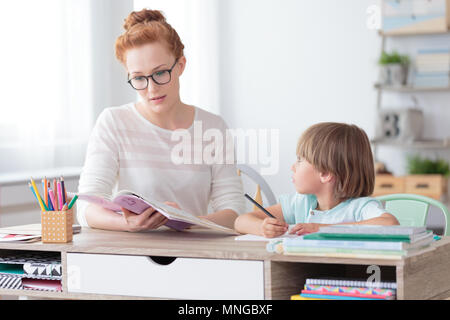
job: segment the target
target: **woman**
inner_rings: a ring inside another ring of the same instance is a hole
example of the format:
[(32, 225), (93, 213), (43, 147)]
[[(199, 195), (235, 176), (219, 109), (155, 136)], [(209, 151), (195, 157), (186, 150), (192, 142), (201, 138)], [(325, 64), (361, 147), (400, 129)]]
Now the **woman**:
[[(186, 59), (183, 53), (184, 47), (177, 33), (166, 21), (161, 12), (145, 9), (139, 12), (132, 12), (125, 21), (125, 33), (116, 40), (116, 56), (128, 72), (129, 84), (140, 94), (141, 102), (105, 109), (99, 117), (90, 138), (85, 164), (79, 181), (79, 192), (110, 198), (116, 190), (130, 190), (149, 198), (162, 201), (196, 215), (206, 215), (210, 202), (214, 212), (203, 217), (226, 227), (233, 227), (235, 218), (245, 209), (242, 184), (234, 165), (212, 164), (197, 161), (178, 164), (173, 162), (173, 150), (180, 141), (173, 141), (173, 132), (183, 130), (194, 137), (194, 126), (200, 124), (203, 130), (218, 129), (225, 137), (226, 125), (220, 117), (193, 106), (181, 102), (179, 78), (183, 73), (186, 65)], [(151, 208), (138, 216), (123, 208), (123, 216), (93, 204), (78, 202), (77, 217), (80, 224), (94, 228), (135, 232), (159, 228), (168, 221), (165, 217)], [(185, 151), (189, 151), (196, 147), (193, 142)], [(195, 141), (202, 147), (204, 142)]]

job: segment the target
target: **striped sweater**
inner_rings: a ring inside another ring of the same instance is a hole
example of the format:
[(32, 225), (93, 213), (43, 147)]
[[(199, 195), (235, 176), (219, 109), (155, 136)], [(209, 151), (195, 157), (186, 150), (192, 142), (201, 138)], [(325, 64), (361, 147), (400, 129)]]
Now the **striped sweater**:
[[(201, 152), (199, 161), (198, 150), (206, 152), (212, 141), (198, 135), (199, 126), (203, 133), (209, 129), (219, 131), (225, 136), (227, 128), (223, 118), (195, 107), (195, 119), (193, 125), (183, 132), (189, 133), (192, 138), (188, 144), (184, 144), (179, 156), (189, 160), (180, 164), (174, 160), (174, 150), (180, 150), (180, 138), (174, 139), (173, 135), (174, 131), (163, 129), (146, 120), (137, 110), (133, 102), (122, 106), (105, 109), (98, 118), (89, 140), (85, 163), (80, 178), (78, 192), (100, 196), (109, 199), (119, 190), (129, 190), (155, 200), (175, 202), (183, 209), (195, 215), (202, 215), (230, 208), (240, 215), (245, 209), (242, 181), (238, 175), (235, 165), (228, 162), (218, 162), (202, 161)], [(77, 204), (77, 220), (83, 226), (88, 226), (84, 213), (88, 204), (80, 200)], [(191, 153), (192, 157), (184, 152)]]

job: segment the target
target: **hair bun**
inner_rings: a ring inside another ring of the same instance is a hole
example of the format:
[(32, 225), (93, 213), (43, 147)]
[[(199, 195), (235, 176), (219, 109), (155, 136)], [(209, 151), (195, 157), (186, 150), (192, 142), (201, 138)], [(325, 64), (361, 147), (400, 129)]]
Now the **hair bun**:
[(162, 22), (166, 22), (166, 19), (161, 11), (157, 10), (154, 10), (144, 9), (140, 11), (135, 11), (129, 14), (129, 16), (125, 19), (125, 23), (124, 26), (125, 30), (129, 30), (130, 29), (135, 25), (147, 22), (156, 21)]

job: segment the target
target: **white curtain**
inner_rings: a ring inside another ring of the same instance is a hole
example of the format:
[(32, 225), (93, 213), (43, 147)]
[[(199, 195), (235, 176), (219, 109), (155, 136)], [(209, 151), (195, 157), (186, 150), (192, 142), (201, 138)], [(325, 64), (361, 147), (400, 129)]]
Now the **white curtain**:
[(54, 168), (60, 166), (77, 166), (82, 164), (86, 142), (92, 125), (92, 102), (91, 81), (92, 61), (90, 31), (90, 0), (15, 0), (13, 1), (0, 1), (0, 31), (2, 42), (2, 49), (0, 53), (0, 98), (0, 173), (8, 173), (18, 171)]
[(140, 10), (144, 8), (161, 10), (165, 15), (169, 24), (171, 24), (177, 31), (185, 47), (185, 55), (187, 59), (187, 64), (186, 69), (180, 80), (181, 84), (181, 98), (183, 102), (194, 105), (203, 109), (216, 113), (220, 113), (219, 76), (219, 52), (218, 45), (219, 25), (218, 0), (134, 0), (134, 6), (135, 10)]

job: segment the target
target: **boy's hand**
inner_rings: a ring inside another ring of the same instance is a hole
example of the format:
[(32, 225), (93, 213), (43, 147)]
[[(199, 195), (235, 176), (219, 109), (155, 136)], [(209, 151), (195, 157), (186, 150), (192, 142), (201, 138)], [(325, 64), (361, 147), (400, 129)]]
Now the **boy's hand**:
[(323, 224), (311, 223), (298, 223), (300, 224), (296, 224), (289, 232), (289, 234), (293, 234), (302, 235), (310, 233), (318, 232), (320, 227), (324, 225)]
[(272, 238), (280, 236), (286, 233), (289, 227), (287, 223), (278, 220), (273, 218), (268, 217), (264, 219), (261, 225), (261, 232), (264, 237), (268, 238)]

